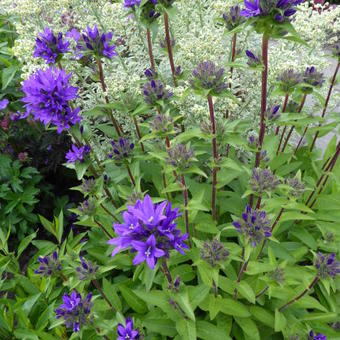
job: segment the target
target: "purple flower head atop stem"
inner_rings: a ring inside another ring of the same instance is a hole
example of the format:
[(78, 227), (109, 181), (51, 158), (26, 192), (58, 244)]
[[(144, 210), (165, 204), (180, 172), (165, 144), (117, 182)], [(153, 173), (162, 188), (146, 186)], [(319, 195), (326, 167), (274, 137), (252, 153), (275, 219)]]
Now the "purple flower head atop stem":
[(288, 185), (290, 187), (288, 193), (288, 195), (295, 197), (302, 196), (305, 191), (305, 184), (297, 177), (293, 177), (295, 178), (289, 178), (284, 180), (284, 184)]
[(220, 242), (215, 238), (213, 240), (209, 240), (204, 242), (201, 248), (200, 252), (201, 258), (209, 263), (212, 267), (216, 267), (217, 264), (226, 260), (226, 259), (229, 255), (229, 251), (225, 248), (224, 244)]
[(246, 55), (248, 58), (247, 64), (251, 67), (255, 67), (260, 65), (262, 64), (261, 57), (260, 55), (254, 53), (249, 50), (246, 50)]
[(244, 17), (240, 15), (240, 7), (237, 5), (230, 7), (230, 9), (229, 14), (225, 13), (223, 13), (223, 19), (229, 31), (242, 24), (245, 20), (245, 18)]
[(67, 163), (76, 163), (77, 161), (82, 162), (84, 162), (86, 156), (90, 154), (91, 149), (90, 146), (86, 145), (87, 146), (77, 147), (77, 146), (73, 144), (71, 148), (72, 149), (68, 151), (66, 155)]
[(40, 32), (36, 40), (35, 50), (33, 55), (35, 58), (40, 57), (47, 61), (45, 63), (51, 64), (55, 63), (63, 54), (68, 52), (70, 43), (67, 41), (64, 42), (62, 33), (58, 33), (56, 37), (52, 30), (45, 26), (44, 32)]
[(109, 158), (113, 158), (117, 161), (122, 161), (128, 158), (134, 148), (134, 144), (130, 143), (128, 139), (121, 137), (118, 142), (114, 141), (110, 142), (113, 148), (113, 153), (109, 155)]
[(283, 72), (278, 78), (277, 76), (277, 81), (279, 82), (279, 86), (281, 90), (285, 93), (292, 93), (296, 85), (297, 85), (302, 82), (302, 76), (300, 73), (296, 72), (292, 69), (288, 69)]
[(188, 238), (188, 234), (181, 234), (180, 230), (176, 228), (177, 224), (175, 221), (180, 215), (177, 208), (172, 210), (171, 203), (166, 201), (156, 204), (152, 203), (150, 196), (146, 195), (143, 201), (138, 199), (134, 206), (127, 205), (128, 210), (123, 213), (124, 224), (114, 224), (114, 230), (117, 235), (117, 237), (107, 242), (115, 246), (112, 256), (123, 250), (131, 248), (132, 252), (138, 252), (133, 261), (134, 266), (145, 261), (150, 268), (153, 270), (158, 259), (162, 257), (168, 257), (170, 249), (174, 249), (184, 254), (183, 250), (189, 247), (183, 242)]
[(193, 70), (192, 74), (193, 78), (189, 81), (194, 90), (198, 90), (202, 89), (211, 90), (215, 94), (219, 94), (223, 92), (227, 88), (227, 84), (225, 83), (224, 74), (224, 69), (216, 67), (215, 63), (211, 61), (206, 61), (199, 63), (197, 67)]
[(190, 167), (192, 161), (194, 157), (194, 152), (193, 148), (189, 148), (184, 144), (178, 144), (174, 146), (173, 146), (168, 149), (168, 156), (166, 160), (168, 164), (169, 164), (181, 170), (185, 170), (186, 168)]
[(332, 278), (335, 278), (340, 272), (340, 267), (339, 263), (336, 259), (336, 254), (334, 253), (328, 255), (328, 256), (323, 254), (320, 252), (318, 252), (315, 262), (315, 266), (318, 272), (318, 276), (322, 278), (322, 279), (326, 279), (328, 276)]
[(95, 201), (90, 199), (87, 199), (78, 206), (78, 211), (84, 215), (91, 216), (95, 214), (96, 208)]
[(274, 191), (281, 182), (272, 172), (270, 169), (253, 168), (252, 175), (250, 179), (250, 184), (252, 188), (252, 191), (258, 193), (258, 194), (262, 194), (265, 192), (270, 192)]
[(128, 339), (130, 340), (139, 339), (140, 337), (139, 330), (134, 328), (132, 319), (128, 317), (125, 321), (125, 328), (123, 325), (119, 323), (117, 328), (118, 336), (117, 340), (124, 340)]
[(63, 303), (55, 310), (57, 319), (64, 317), (66, 328), (72, 328), (74, 332), (78, 332), (80, 329), (80, 325), (84, 325), (91, 322), (90, 317), (90, 312), (93, 305), (91, 301), (92, 297), (92, 293), (89, 293), (86, 297), (82, 298), (81, 294), (74, 290), (71, 295), (64, 294), (62, 300), (63, 298)]
[(100, 33), (96, 25), (92, 28), (88, 26), (86, 30), (80, 34), (74, 31), (68, 35), (71, 36), (76, 40), (76, 58), (79, 59), (86, 55), (93, 55), (99, 58), (104, 57), (111, 59), (118, 54), (115, 51), (116, 46), (111, 42), (113, 37), (113, 32), (104, 33)]
[(157, 106), (159, 101), (164, 101), (166, 102), (169, 98), (173, 96), (173, 93), (169, 92), (164, 86), (160, 80), (157, 80), (151, 79), (151, 81), (146, 83), (143, 87), (144, 101), (151, 106)]
[(290, 17), (296, 13), (296, 6), (303, 2), (303, 0), (244, 0), (245, 9), (241, 10), (240, 15), (248, 18), (253, 17), (260, 17), (270, 16), (274, 18), (278, 23), (282, 23), (290, 20)]
[(142, 19), (148, 23), (149, 24), (153, 23), (159, 16), (160, 18), (160, 13), (156, 11), (156, 6), (158, 3), (158, 1), (156, 0), (150, 0), (145, 3), (144, 4), (142, 8)]
[(172, 128), (173, 118), (168, 114), (157, 114), (154, 118), (149, 124), (152, 130), (159, 133), (165, 133)]
[(81, 118), (79, 115), (80, 108), (71, 109), (70, 102), (77, 97), (78, 88), (70, 85), (70, 80), (71, 74), (68, 74), (63, 70), (53, 68), (49, 68), (45, 70), (39, 70), (30, 76), (30, 78), (24, 81), (22, 89), (25, 95), (22, 100), (25, 104), (27, 114), (32, 114), (35, 120), (39, 120), (45, 125), (51, 124), (57, 126), (57, 132), (60, 133), (64, 130), (68, 130), (71, 126), (80, 122)]
[[(313, 66), (311, 67), (307, 67), (307, 68), (303, 75), (303, 82), (313, 87), (321, 87), (325, 80), (324, 77), (323, 73), (317, 71), (315, 67)], [(303, 88), (304, 90), (308, 90), (309, 88), (305, 87), (307, 88)]]
[[(165, 50), (166, 49), (167, 51), (167, 41), (165, 36), (164, 39), (160, 41), (160, 44), (161, 48)], [(172, 48), (174, 48), (176, 44), (176, 43), (175, 39), (171, 38), (170, 39), (170, 44)]]
[(87, 261), (81, 256), (80, 255), (81, 266), (77, 267), (76, 268), (77, 273), (78, 275), (78, 279), (82, 281), (83, 280), (90, 280), (94, 279), (99, 268), (96, 264), (94, 264), (90, 261), (89, 260)]
[(271, 236), (271, 223), (267, 216), (265, 211), (261, 211), (257, 209), (253, 209), (247, 204), (246, 211), (242, 215), (241, 219), (232, 223), (238, 232), (243, 234), (246, 239), (250, 241), (252, 246), (255, 247), (258, 243), (262, 241), (263, 238), (267, 238)]
[(2, 99), (4, 100), (0, 100), (0, 110), (2, 110), (6, 109), (7, 105), (8, 107), (9, 101), (6, 99)]
[(61, 264), (59, 260), (58, 261), (58, 256), (56, 252), (54, 251), (51, 256), (47, 256), (43, 257), (39, 256), (38, 260), (39, 262), (39, 268), (33, 272), (37, 274), (39, 274), (45, 276), (50, 276), (59, 271), (61, 270)]
[(20, 120), (25, 119), (27, 118), (29, 114), (27, 112), (23, 112), (17, 111), (16, 113), (12, 113), (10, 117), (10, 118), (12, 121), (16, 121)]
[(280, 116), (279, 112), (280, 106), (281, 105), (275, 105), (271, 107), (268, 107), (266, 111), (265, 112), (265, 116), (268, 120), (272, 121), (277, 120)]
[(141, 1), (142, 0), (125, 0), (124, 3), (124, 7), (127, 8), (134, 8), (135, 6), (139, 6)]
[(308, 340), (327, 340), (327, 336), (320, 333), (315, 334), (313, 330), (312, 329), (309, 333), (308, 338)]

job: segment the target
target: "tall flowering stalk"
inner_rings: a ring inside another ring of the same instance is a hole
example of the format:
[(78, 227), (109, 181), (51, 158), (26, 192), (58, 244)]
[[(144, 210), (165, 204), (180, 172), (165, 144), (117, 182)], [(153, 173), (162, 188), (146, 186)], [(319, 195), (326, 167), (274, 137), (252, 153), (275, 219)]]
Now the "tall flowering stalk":
[(173, 53), (171, 43), (170, 31), (169, 26), (169, 19), (168, 14), (166, 10), (164, 10), (164, 25), (166, 37), (167, 47), (169, 59), (171, 70), (174, 86), (177, 87), (176, 70), (173, 57)]
[(210, 117), (211, 130), (212, 136), (213, 134), (212, 143), (213, 159), (214, 161), (212, 177), (212, 216), (213, 220), (217, 220), (216, 207), (216, 195), (217, 175), (218, 169), (217, 165), (218, 161), (218, 153), (216, 137), (216, 133), (215, 116), (212, 95), (218, 95), (225, 91), (228, 85), (224, 81), (224, 69), (216, 67), (216, 65), (211, 61), (205, 61), (198, 64), (197, 68), (193, 70), (192, 75), (191, 84), (194, 90), (198, 93), (206, 96), (208, 104)]
[[(324, 117), (326, 113), (331, 95), (333, 88), (334, 87), (337, 75), (340, 68), (340, 56), (332, 78), (331, 82), (326, 99), (321, 117), (324, 118)], [(312, 143), (310, 147), (310, 151), (312, 151), (319, 135), (319, 131), (317, 131), (313, 139)], [(308, 130), (305, 130), (302, 138), (303, 138), (307, 131)]]

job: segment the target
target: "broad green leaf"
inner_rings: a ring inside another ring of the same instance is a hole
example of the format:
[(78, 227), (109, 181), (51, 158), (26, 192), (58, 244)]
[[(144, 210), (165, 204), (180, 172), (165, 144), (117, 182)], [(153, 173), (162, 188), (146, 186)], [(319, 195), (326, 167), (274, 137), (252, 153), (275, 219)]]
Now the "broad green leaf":
[(196, 330), (196, 326), (194, 321), (185, 319), (178, 319), (180, 320), (176, 322), (176, 328), (182, 340), (195, 340), (197, 339)]
[(143, 314), (147, 312), (147, 307), (145, 303), (129, 288), (123, 285), (120, 285), (119, 288), (121, 292), (123, 297), (127, 303), (134, 311), (138, 313)]
[(35, 231), (34, 233), (24, 238), (20, 243), (18, 247), (17, 256), (18, 259), (22, 253), (27, 247), (36, 236), (37, 234)]
[(197, 333), (197, 337), (204, 340), (227, 340), (231, 339), (227, 334), (226, 336), (225, 331), (220, 329), (215, 325), (207, 321), (199, 320), (201, 321), (197, 321), (196, 325)]

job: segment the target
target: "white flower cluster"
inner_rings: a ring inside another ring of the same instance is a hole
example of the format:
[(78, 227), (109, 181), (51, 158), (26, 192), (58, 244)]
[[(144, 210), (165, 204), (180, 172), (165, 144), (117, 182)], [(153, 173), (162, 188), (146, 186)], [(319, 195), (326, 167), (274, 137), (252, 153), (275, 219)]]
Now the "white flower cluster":
[[(123, 0), (116, 2), (105, 0), (2, 0), (2, 6), (8, 14), (17, 16), (16, 28), (19, 34), (14, 50), (15, 55), (23, 62), (23, 78), (27, 78), (35, 69), (46, 66), (43, 60), (33, 58), (35, 39), (37, 35), (45, 26), (49, 26), (56, 32), (66, 32), (74, 27), (81, 30), (96, 24), (104, 30), (114, 32), (114, 38), (119, 56), (113, 59), (104, 61), (104, 70), (108, 94), (111, 99), (119, 99), (124, 92), (128, 92), (136, 96), (141, 95), (141, 85), (145, 79), (144, 72), (150, 65), (149, 61), (145, 28), (136, 21), (123, 6)], [(232, 35), (225, 34), (225, 27), (216, 21), (234, 4), (233, 0), (208, 0), (204, 1), (182, 0), (176, 2), (177, 11), (175, 16), (170, 17), (171, 34), (176, 44), (174, 57), (176, 66), (181, 66), (182, 70), (190, 73), (200, 61), (212, 60), (229, 74), (229, 67), (224, 67), (230, 60)], [(329, 58), (324, 47), (328, 38), (340, 32), (340, 6), (320, 12), (313, 10), (306, 1), (300, 6), (293, 23), (295, 28), (302, 38), (306, 40), (307, 45), (283, 39), (271, 41), (269, 51), (269, 94), (273, 88), (276, 77), (289, 67), (302, 72), (307, 66), (314, 66), (321, 71), (329, 66)], [(241, 100), (237, 103), (221, 97), (216, 100), (216, 115), (222, 117), (227, 109), (231, 117), (244, 116), (256, 121), (260, 106), (261, 74), (248, 69), (246, 65), (245, 49), (259, 51), (261, 47), (261, 38), (250, 26), (238, 35), (237, 45), (238, 57), (237, 62), (243, 63), (246, 67), (233, 69), (232, 90)], [(92, 81), (97, 78), (95, 67), (83, 67), (69, 56), (62, 60), (63, 66), (74, 74), (74, 80), (80, 88), (80, 99), (84, 110), (88, 110), (105, 101), (99, 82)], [(176, 99), (176, 105), (186, 124), (197, 124), (208, 113), (206, 101), (190, 93), (180, 100)], [(161, 48), (160, 43), (165, 36), (162, 18), (159, 18), (158, 30), (153, 36), (153, 50), (158, 72), (168, 85), (172, 86), (170, 67), (167, 55)], [(178, 88), (172, 89), (178, 99), (190, 84), (181, 82)], [(123, 115), (118, 116), (118, 120), (127, 128), (132, 127), (131, 119)], [(269, 103), (280, 103), (283, 99), (279, 97), (269, 97)], [(327, 90), (325, 85), (323, 92)]]

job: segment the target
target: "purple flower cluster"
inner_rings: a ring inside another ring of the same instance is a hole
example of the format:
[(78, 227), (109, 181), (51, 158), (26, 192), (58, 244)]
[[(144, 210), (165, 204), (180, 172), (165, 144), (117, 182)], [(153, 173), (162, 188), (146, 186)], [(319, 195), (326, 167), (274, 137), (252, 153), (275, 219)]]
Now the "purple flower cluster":
[(132, 319), (128, 317), (125, 321), (125, 327), (121, 324), (119, 322), (117, 329), (118, 336), (117, 340), (124, 340), (128, 339), (131, 340), (135, 339), (139, 339), (140, 336), (139, 331), (138, 329), (134, 329), (133, 323)]
[(248, 57), (247, 64), (251, 67), (255, 67), (261, 65), (261, 56), (259, 55), (257, 55), (249, 50), (246, 50), (246, 56)]
[(140, 4), (141, 0), (125, 0), (124, 3), (124, 7), (127, 8), (133, 8), (137, 5), (138, 7)]
[(272, 121), (277, 120), (280, 116), (279, 112), (278, 114), (280, 107), (280, 105), (275, 105), (271, 107), (268, 107), (265, 112), (265, 116), (268, 120)]
[(143, 201), (138, 199), (134, 206), (127, 206), (127, 211), (123, 213), (124, 224), (114, 224), (114, 231), (119, 236), (108, 241), (107, 243), (115, 246), (112, 256), (123, 250), (130, 248), (133, 252), (137, 252), (132, 264), (137, 265), (142, 262), (146, 261), (147, 265), (153, 270), (159, 257), (169, 257), (169, 250), (174, 249), (184, 254), (183, 250), (189, 247), (183, 242), (188, 238), (188, 234), (181, 234), (180, 230), (176, 228), (177, 224), (175, 221), (180, 215), (177, 208), (172, 210), (171, 203), (167, 201), (157, 204), (153, 204), (149, 195), (146, 195)]
[(120, 138), (118, 142), (114, 141), (110, 142), (113, 148), (113, 154), (110, 154), (109, 157), (114, 159), (117, 161), (122, 161), (128, 157), (131, 153), (134, 148), (134, 144), (129, 142), (129, 140), (125, 138)]
[(27, 112), (23, 112), (17, 111), (16, 113), (12, 113), (10, 116), (11, 121), (16, 121), (21, 120), (27, 118), (29, 114)]
[(321, 333), (317, 333), (316, 335), (312, 329), (309, 333), (308, 338), (308, 340), (327, 340), (327, 336), (326, 336)]
[(4, 99), (0, 101), (0, 110), (2, 110), (6, 109), (7, 105), (8, 107), (9, 101), (6, 99)]
[(265, 237), (267, 238), (271, 236), (271, 223), (267, 216), (265, 211), (261, 211), (257, 209), (252, 209), (250, 205), (247, 205), (246, 210), (242, 215), (242, 219), (232, 223), (238, 232), (242, 233), (246, 239), (251, 241), (251, 245), (254, 247)]
[(219, 68), (211, 61), (205, 61), (200, 63), (199, 63), (197, 67), (193, 70), (192, 75), (193, 77), (190, 82), (192, 87), (196, 90), (203, 89), (212, 90), (215, 94), (219, 94), (223, 92), (227, 88), (227, 84), (224, 81), (224, 68)]
[(156, 132), (164, 133), (168, 131), (169, 127), (173, 122), (173, 118), (168, 114), (157, 114), (154, 118), (149, 124), (152, 130), (153, 130)]
[(79, 280), (90, 280), (94, 279), (99, 268), (97, 265), (93, 265), (91, 261), (86, 261), (81, 255), (80, 257), (81, 263), (81, 267), (76, 267), (76, 272), (77, 270)]
[(280, 89), (285, 93), (290, 93), (294, 90), (295, 86), (302, 82), (302, 76), (300, 73), (296, 72), (292, 69), (287, 69), (289, 70), (286, 70), (276, 79), (279, 83)]
[(79, 60), (85, 55), (94, 55), (97, 57), (105, 57), (111, 59), (117, 54), (115, 51), (116, 46), (111, 43), (113, 36), (113, 32), (104, 33), (100, 33), (96, 25), (92, 28), (88, 26), (86, 30), (80, 34), (77, 30), (73, 29), (72, 31), (68, 33), (68, 36), (73, 37), (77, 44), (76, 47), (76, 56)]
[(229, 255), (229, 251), (225, 248), (224, 244), (220, 242), (215, 238), (213, 240), (205, 241), (202, 246), (200, 251), (200, 255), (202, 259), (208, 262), (212, 267), (216, 267), (217, 264), (222, 261), (225, 261), (226, 259)]
[(84, 162), (85, 157), (90, 154), (91, 148), (91, 147), (87, 145), (86, 146), (78, 147), (77, 146), (73, 144), (71, 148), (72, 149), (68, 151), (66, 155), (67, 163), (76, 163), (77, 161), (82, 162)]
[(25, 95), (22, 100), (25, 104), (27, 114), (32, 114), (35, 120), (39, 120), (46, 125), (51, 124), (57, 126), (57, 132), (60, 133), (64, 130), (81, 121), (79, 114), (80, 108), (72, 109), (69, 102), (77, 97), (78, 88), (70, 85), (70, 80), (71, 74), (66, 74), (65, 70), (61, 70), (54, 68), (49, 68), (45, 70), (39, 70), (30, 76), (30, 78), (24, 81), (22, 89)]
[(156, 106), (158, 101), (165, 101), (169, 99), (173, 94), (164, 88), (164, 86), (160, 80), (157, 80), (151, 79), (151, 81), (144, 84), (143, 88), (144, 100), (145, 102), (151, 106)]
[(332, 45), (331, 44), (332, 53), (334, 56), (340, 59), (340, 35), (339, 37), (339, 41), (338, 41)]
[(287, 21), (290, 17), (296, 13), (296, 6), (302, 3), (305, 0), (244, 0), (245, 9), (241, 10), (240, 15), (246, 17), (252, 17), (265, 16), (272, 15), (276, 21), (281, 23)]
[(33, 55), (35, 58), (40, 57), (44, 59), (48, 64), (56, 62), (63, 54), (68, 52), (70, 43), (67, 41), (64, 42), (62, 33), (58, 33), (56, 37), (53, 32), (49, 27), (45, 27), (44, 32), (40, 32), (36, 39), (35, 50)]
[(74, 332), (78, 332), (80, 329), (80, 325), (84, 325), (88, 323), (91, 309), (93, 305), (93, 302), (91, 302), (92, 297), (92, 293), (89, 293), (86, 297), (82, 298), (81, 294), (74, 290), (71, 295), (64, 294), (62, 300), (63, 298), (63, 303), (55, 310), (57, 319), (64, 317), (66, 328), (72, 328)]
[(186, 169), (186, 168), (190, 167), (190, 164), (194, 156), (194, 152), (193, 148), (189, 148), (184, 144), (178, 144), (174, 146), (173, 146), (168, 149), (168, 155), (166, 159), (167, 163), (182, 170)]
[(45, 276), (50, 276), (56, 272), (61, 270), (61, 264), (58, 258), (57, 252), (53, 251), (52, 256), (47, 256), (43, 257), (39, 256), (38, 258), (39, 264), (40, 264), (38, 269), (34, 271), (37, 275), (38, 274)]
[(323, 278), (321, 279), (326, 279), (329, 275), (331, 278), (335, 278), (340, 272), (340, 267), (339, 263), (336, 259), (336, 254), (334, 253), (328, 255), (328, 256), (323, 254), (320, 252), (318, 252), (315, 262), (315, 266), (318, 272), (319, 277)]
[(270, 192), (276, 189), (277, 186), (281, 183), (279, 179), (274, 175), (270, 169), (253, 168), (252, 175), (250, 179), (250, 184), (252, 188), (252, 191), (261, 194), (265, 192)]
[(323, 75), (320, 71), (319, 73), (314, 66), (310, 67), (307, 67), (303, 76), (303, 82), (308, 84), (314, 87), (321, 87), (325, 80)]
[(240, 14), (240, 7), (237, 5), (230, 7), (230, 9), (229, 14), (225, 13), (223, 13), (223, 19), (226, 25), (228, 30), (231, 30), (243, 23), (246, 20)]
[(288, 178), (284, 180), (284, 184), (288, 185), (290, 188), (288, 194), (289, 195), (296, 197), (303, 195), (303, 194), (305, 191), (305, 184), (297, 177), (293, 177), (295, 178)]

